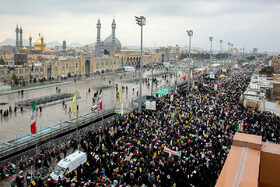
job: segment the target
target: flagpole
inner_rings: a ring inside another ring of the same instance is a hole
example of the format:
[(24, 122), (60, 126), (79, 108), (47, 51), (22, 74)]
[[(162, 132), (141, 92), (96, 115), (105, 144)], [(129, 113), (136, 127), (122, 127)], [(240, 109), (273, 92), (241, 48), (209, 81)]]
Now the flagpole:
[[(36, 149), (35, 147), (36, 151), (36, 156), (38, 153), (38, 144), (37, 146), (38, 142), (38, 132), (36, 128)], [(37, 123), (37, 111), (35, 108), (36, 113), (35, 124)], [(35, 101), (35, 105), (36, 107), (36, 103)]]
[[(103, 105), (102, 108), (102, 124), (104, 129), (104, 122), (103, 117), (104, 119), (104, 114)], [(105, 104), (104, 107), (105, 109)]]
[[(77, 92), (76, 79), (74, 79), (76, 92), (76, 107), (75, 105), (76, 109), (75, 107), (76, 115), (76, 126), (77, 138), (79, 134), (78, 131), (78, 117), (77, 104)], [(72, 111), (74, 112), (73, 108)]]

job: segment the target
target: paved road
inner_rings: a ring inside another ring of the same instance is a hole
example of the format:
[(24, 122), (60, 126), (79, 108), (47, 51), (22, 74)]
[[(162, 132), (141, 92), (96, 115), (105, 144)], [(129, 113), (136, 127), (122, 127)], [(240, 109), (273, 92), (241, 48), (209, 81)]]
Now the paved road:
[[(105, 76), (105, 80), (100, 76), (96, 76), (94, 80), (84, 80), (70, 83), (59, 86), (59, 89), (61, 89), (62, 93), (74, 93), (76, 89), (80, 94), (81, 98), (76, 102), (79, 106), (79, 115), (83, 115), (90, 112), (91, 106), (93, 105), (92, 98), (95, 91), (97, 90), (93, 88), (97, 85), (108, 84), (110, 79), (112, 82), (113, 88), (103, 90), (103, 105), (106, 108), (120, 107), (119, 99), (116, 98), (116, 90), (115, 85), (120, 83), (120, 75), (113, 75), (109, 76)], [(0, 136), (0, 142), (9, 139), (13, 139), (30, 133), (30, 129), (29, 122), (31, 114), (31, 109), (26, 108), (24, 112), (22, 112), (18, 109), (16, 113), (13, 113), (7, 117), (0, 117), (0, 125), (1, 129)], [(43, 111), (37, 113), (37, 130), (39, 130), (58, 123), (67, 120), (72, 116), (68, 114), (68, 109), (63, 109), (62, 105), (60, 102), (59, 104), (51, 105), (43, 107)], [(0, 101), (8, 103), (7, 105), (0, 106), (0, 108), (7, 110), (10, 105), (14, 109), (15, 102), (32, 98), (47, 96), (56, 93), (56, 86), (39, 89), (25, 91), (23, 96), (19, 95), (15, 93), (0, 95)], [(132, 89), (135, 88), (135, 81), (130, 83), (122, 83), (122, 86), (128, 86), (128, 90), (123, 90), (122, 95), (122, 101), (124, 104), (124, 108), (128, 108), (130, 106), (129, 101), (134, 97), (136, 97), (136, 91), (133, 92)], [(143, 96), (151, 93), (150, 89), (152, 89), (145, 84), (143, 86)], [(122, 76), (122, 79), (132, 78), (135, 73), (126, 73), (126, 77)], [(161, 77), (157, 77), (160, 82), (159, 86), (167, 83)], [(72, 107), (72, 101), (66, 101), (67, 108)], [(145, 71), (144, 76), (151, 74), (151, 71)], [(175, 82), (176, 76), (172, 76), (171, 82)], [(166, 70), (154, 70), (154, 73), (157, 73)], [(91, 88), (91, 92), (88, 94), (88, 88)], [(180, 72), (181, 78), (183, 73), (184, 72)], [(158, 88), (154, 84), (154, 89)]]

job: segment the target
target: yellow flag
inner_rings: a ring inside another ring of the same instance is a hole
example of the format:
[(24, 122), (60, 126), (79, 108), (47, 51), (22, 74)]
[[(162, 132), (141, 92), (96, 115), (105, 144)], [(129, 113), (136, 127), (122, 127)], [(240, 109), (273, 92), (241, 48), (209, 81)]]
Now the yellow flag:
[(190, 77), (192, 80), (193, 75), (192, 74), (192, 69), (190, 73)]
[(35, 187), (36, 183), (33, 179), (32, 183)]
[(122, 99), (122, 83), (120, 83), (120, 89), (119, 94), (120, 102), (123, 102), (121, 101)]
[(77, 110), (76, 97), (76, 93), (75, 91), (73, 98), (72, 111), (73, 109), (73, 118), (76, 118), (77, 116)]

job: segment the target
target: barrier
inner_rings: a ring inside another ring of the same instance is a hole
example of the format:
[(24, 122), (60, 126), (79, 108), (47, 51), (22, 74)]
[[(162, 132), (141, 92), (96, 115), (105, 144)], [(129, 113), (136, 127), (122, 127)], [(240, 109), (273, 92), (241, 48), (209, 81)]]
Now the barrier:
[[(39, 151), (43, 145), (44, 146), (48, 145), (50, 146), (54, 145), (54, 141), (59, 143), (65, 141), (60, 141), (62, 137), (68, 137), (72, 136), (77, 133), (76, 128), (80, 132), (84, 132), (92, 128), (97, 128), (105, 123), (101, 121), (101, 112), (96, 113), (89, 113), (80, 117), (79, 117), (77, 125), (76, 122), (76, 118), (62, 123), (56, 124), (40, 131), (38, 131), (38, 137), (29, 134), (19, 138), (10, 140), (7, 142), (3, 142), (0, 152), (0, 165), (5, 165), (9, 162), (15, 163), (17, 161), (23, 156), (28, 155), (35, 155), (34, 149), (35, 151), (36, 139), (39, 146)], [(114, 113), (114, 109), (108, 109), (103, 111), (104, 120), (111, 121), (117, 117), (118, 115)], [(32, 154), (28, 153), (31, 152)]]

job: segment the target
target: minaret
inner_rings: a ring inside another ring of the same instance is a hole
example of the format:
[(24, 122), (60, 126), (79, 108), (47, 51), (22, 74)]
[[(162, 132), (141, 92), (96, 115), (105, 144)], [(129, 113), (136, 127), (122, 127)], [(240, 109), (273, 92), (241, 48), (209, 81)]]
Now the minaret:
[(22, 36), (23, 30), (21, 25), (19, 30), (20, 34), (20, 43), (19, 44), (21, 49), (23, 47), (23, 43)]
[(41, 51), (45, 50), (44, 49), (43, 43), (44, 39), (42, 34), (41, 41)]
[(30, 33), (29, 42), (29, 50), (32, 50), (32, 38)]
[(97, 45), (100, 45), (100, 34), (101, 24), (99, 19), (98, 18), (97, 29)]
[(18, 36), (19, 32), (18, 23), (15, 30), (16, 34), (16, 46), (18, 49), (19, 45), (19, 34)]
[(65, 56), (63, 57), (67, 56), (66, 43), (65, 39), (63, 42), (62, 51), (62, 56)]
[(115, 32), (116, 26), (115, 19), (113, 19), (112, 26), (112, 45), (115, 45)]

